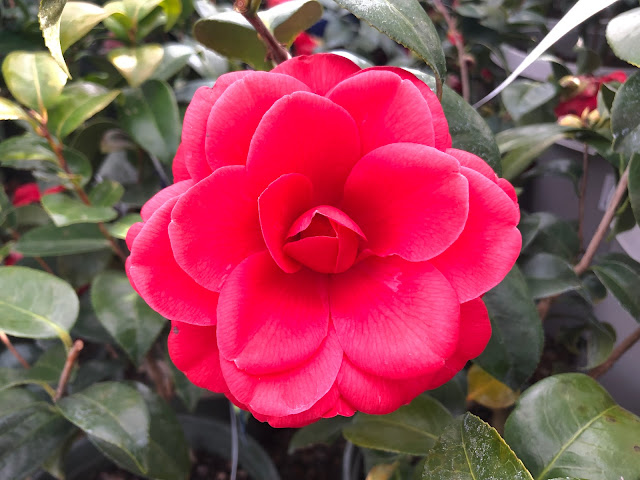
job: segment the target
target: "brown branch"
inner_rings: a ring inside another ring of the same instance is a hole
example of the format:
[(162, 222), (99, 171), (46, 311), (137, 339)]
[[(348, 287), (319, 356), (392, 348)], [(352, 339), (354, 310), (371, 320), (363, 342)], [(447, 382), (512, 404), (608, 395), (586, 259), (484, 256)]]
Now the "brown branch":
[(235, 0), (234, 5), (234, 9), (245, 17), (245, 18), (254, 28), (258, 35), (269, 51), (271, 60), (277, 64), (279, 64), (291, 58), (289, 53), (278, 40), (274, 37), (273, 33), (269, 30), (260, 18), (252, 9), (251, 0)]
[(574, 267), (574, 271), (579, 275), (583, 274), (589, 267), (593, 259), (600, 244), (603, 240), (614, 217), (615, 217), (616, 209), (623, 197), (627, 189), (629, 173), (629, 166), (627, 166), (619, 181), (613, 196), (610, 201), (598, 227), (585, 252), (579, 263)]
[(0, 340), (6, 347), (16, 359), (25, 369), (29, 369), (30, 367), (29, 363), (22, 356), (16, 349), (13, 345), (8, 337), (5, 332), (0, 330)]
[(579, 189), (579, 207), (578, 218), (579, 222), (578, 227), (578, 234), (580, 251), (582, 251), (584, 243), (584, 226), (585, 204), (586, 191), (588, 174), (589, 156), (588, 146), (585, 142), (583, 152), (583, 172)]
[(68, 352), (66, 361), (61, 374), (55, 394), (54, 401), (59, 400), (63, 396), (73, 368), (76, 362), (80, 352), (83, 349), (84, 345), (83, 341), (78, 339), (74, 343), (72, 347)]
[(621, 342), (613, 351), (604, 363), (590, 371), (589, 375), (594, 378), (598, 378), (610, 370), (617, 361), (617, 360), (640, 340), (640, 327), (639, 327)]
[[(456, 20), (451, 16), (441, 0), (432, 0), (436, 9), (443, 17), (447, 25), (449, 33), (457, 50), (462, 90), (462, 95), (465, 101), (469, 102), (470, 98), (470, 84), (468, 66), (466, 60), (466, 55), (462, 33), (458, 30)], [(442, 96), (440, 93), (439, 97), (441, 101)]]

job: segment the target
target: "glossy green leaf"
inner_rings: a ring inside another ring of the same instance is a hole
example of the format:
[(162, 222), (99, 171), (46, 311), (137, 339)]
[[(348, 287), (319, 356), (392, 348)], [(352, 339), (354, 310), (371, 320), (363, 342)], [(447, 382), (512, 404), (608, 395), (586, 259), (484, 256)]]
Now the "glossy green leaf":
[(613, 350), (616, 340), (616, 333), (614, 328), (609, 323), (601, 322), (591, 314), (584, 326), (572, 328), (562, 337), (565, 342), (570, 342), (567, 348), (571, 351), (579, 355), (579, 368), (584, 371), (597, 367), (606, 361)]
[(323, 11), (321, 3), (316, 0), (293, 0), (287, 2), (281, 3), (269, 9), (259, 13), (259, 16), (273, 33), (277, 40), (286, 45), (291, 45), (298, 35), (312, 26), (321, 19)]
[(70, 285), (56, 277), (48, 273), (24, 267), (13, 266), (0, 268), (0, 329), (11, 335), (30, 338), (49, 338), (60, 337), (62, 341), (70, 347), (71, 341), (68, 332), (75, 322), (78, 314), (79, 306), (77, 295)]
[(15, 250), (26, 256), (57, 256), (97, 251), (110, 248), (109, 242), (100, 232), (97, 225), (89, 224), (78, 224), (65, 227), (57, 227), (53, 225), (47, 225), (30, 230), (20, 237), (15, 246)]
[(93, 206), (110, 207), (119, 202), (124, 193), (124, 187), (118, 182), (111, 180), (104, 180), (94, 187), (93, 187), (89, 193), (89, 200)]
[(606, 30), (606, 37), (609, 44), (616, 55), (617, 56), (635, 66), (640, 67), (640, 53), (637, 46), (640, 42), (640, 8), (636, 8), (625, 12), (615, 17), (608, 22)]
[(66, 51), (69, 47), (82, 38), (95, 26), (109, 15), (103, 8), (92, 3), (80, 1), (68, 1), (65, 6), (60, 21), (60, 44), (62, 52)]
[(165, 81), (177, 73), (186, 66), (192, 56), (196, 54), (196, 50), (192, 46), (179, 43), (167, 43), (162, 46), (164, 51), (161, 63), (157, 68), (151, 77), (152, 79), (163, 80)]
[(513, 405), (518, 398), (519, 392), (514, 391), (506, 385), (493, 377), (476, 364), (473, 364), (467, 373), (468, 385), (468, 400), (474, 401), (483, 406), (493, 409), (507, 408)]
[(92, 303), (96, 314), (101, 323), (136, 364), (140, 364), (162, 329), (166, 324), (166, 320), (160, 315), (151, 309), (134, 290), (125, 274), (117, 271), (106, 271), (97, 276), (92, 284), (91, 295)]
[(534, 255), (538, 253), (546, 253), (558, 256), (567, 261), (571, 261), (578, 255), (580, 246), (575, 226), (569, 222), (562, 220), (550, 213), (546, 212), (535, 212), (537, 213), (522, 216), (521, 222), (518, 226), (523, 236), (523, 242), (522, 251), (530, 255)]
[(66, 350), (62, 344), (59, 343), (45, 351), (31, 367), (30, 369), (18, 368), (6, 368), (0, 367), (0, 390), (3, 390), (20, 385), (33, 384), (38, 385), (44, 389), (52, 398), (55, 393), (54, 388), (59, 380), (62, 371), (67, 357)]
[(49, 162), (57, 166), (57, 158), (54, 152), (50, 148), (45, 140), (34, 134), (27, 133), (21, 136), (14, 136), (0, 142), (0, 163), (5, 166), (23, 169), (34, 169), (38, 167), (37, 162)]
[(542, 480), (562, 476), (573, 476), (590, 480), (615, 480), (635, 478), (640, 470), (640, 419), (617, 405), (606, 391), (594, 379), (582, 374), (569, 373), (549, 377), (537, 383), (525, 391), (505, 425), (505, 439), (528, 468), (537, 480)]
[(434, 444), (440, 434), (451, 419), (450, 413), (437, 401), (423, 394), (414, 400), (408, 405), (401, 407), (396, 411), (386, 415), (370, 415), (359, 413), (354, 417), (353, 423), (344, 428), (343, 433), (348, 440), (359, 446), (375, 449), (417, 455), (425, 455)]
[(182, 12), (182, 0), (162, 0), (159, 5), (163, 10), (166, 16), (166, 21), (164, 30), (167, 32), (174, 26), (176, 22), (179, 18)]
[(170, 87), (164, 82), (156, 80), (150, 80), (139, 89), (125, 90), (119, 100), (120, 116), (123, 128), (141, 147), (164, 163), (169, 165), (175, 154), (180, 141), (181, 127), (179, 114), (176, 99)]
[(135, 223), (142, 221), (141, 215), (135, 213), (133, 214), (128, 214), (113, 223), (108, 225), (107, 229), (112, 236), (119, 239), (125, 239), (129, 228)]
[(121, 383), (113, 382), (96, 383), (83, 391), (63, 398), (57, 404), (60, 411), (67, 419), (85, 432), (93, 443), (111, 457), (118, 455), (123, 455), (130, 461), (143, 473), (148, 472), (150, 460), (156, 461), (148, 457), (149, 449), (150, 413), (143, 397), (136, 389)]
[(4, 190), (5, 189), (0, 189), (0, 227), (6, 220), (10, 225), (14, 225), (16, 220), (15, 217), (15, 208)]
[(437, 400), (449, 411), (454, 415), (459, 415), (463, 413), (467, 410), (467, 401), (466, 399), (468, 391), (467, 379), (465, 371), (461, 371), (446, 383), (435, 389), (429, 391), (429, 395)]
[(68, 85), (64, 88), (60, 96), (60, 102), (53, 108), (49, 111), (49, 127), (55, 134), (58, 138), (62, 139), (74, 131), (86, 121), (108, 106), (120, 93), (118, 90), (108, 90), (100, 85), (88, 82), (78, 82)]
[(161, 45), (155, 44), (147, 44), (137, 47), (122, 47), (111, 50), (107, 55), (108, 59), (127, 81), (131, 87), (138, 87), (151, 77), (160, 64), (164, 55), (164, 51)]
[(343, 428), (351, 423), (352, 419), (348, 417), (337, 416), (331, 418), (321, 419), (314, 423), (297, 430), (289, 443), (288, 451), (289, 455), (297, 450), (318, 444), (330, 444), (340, 437)]
[(539, 108), (546, 103), (553, 99), (556, 95), (556, 87), (550, 83), (541, 83), (528, 80), (520, 80), (514, 82), (502, 91), (502, 100), (506, 109), (514, 121), (518, 121), (525, 115)]
[(60, 22), (63, 10), (67, 0), (40, 0), (38, 15), (41, 30), (44, 38), (45, 44), (49, 50), (52, 56), (67, 76), (71, 77), (63, 57), (60, 42)]
[(339, 4), (397, 42), (410, 49), (423, 59), (432, 69), (441, 82), (446, 72), (446, 64), (438, 33), (430, 18), (417, 0), (336, 0)]
[(63, 193), (57, 193), (43, 196), (41, 201), (43, 207), (51, 217), (56, 226), (62, 227), (74, 224), (87, 223), (98, 223), (112, 220), (117, 217), (117, 213), (112, 207), (103, 207), (86, 205), (79, 200)]
[(103, 22), (105, 26), (119, 37), (123, 41), (128, 41), (130, 33), (134, 33), (137, 40), (142, 39), (144, 35), (142, 35), (141, 28), (148, 16), (151, 15), (162, 0), (117, 0), (109, 2), (104, 5), (105, 11), (110, 15)]
[(171, 371), (176, 395), (177, 395), (190, 413), (194, 412), (202, 396), (207, 391), (195, 385), (186, 377), (186, 376), (183, 372), (177, 369), (171, 360), (167, 350), (166, 352), (165, 359), (167, 364), (169, 364)]
[(27, 114), (21, 106), (7, 99), (0, 97), (0, 120), (26, 120), (29, 118)]
[(59, 96), (67, 80), (67, 76), (48, 52), (36, 52), (12, 51), (4, 60), (2, 66), (2, 72), (6, 85), (13, 96), (23, 105), (42, 113), (53, 105), (59, 100)]
[(10, 388), (5, 390), (0, 391), (0, 418), (1, 418), (15, 410), (17, 406), (25, 407), (31, 404), (39, 402), (40, 400), (39, 396), (29, 390), (22, 388)]
[[(24, 479), (35, 473), (42, 465), (59, 444), (65, 442), (73, 432), (73, 426), (66, 421), (52, 406), (43, 402), (25, 403), (14, 403), (13, 408), (4, 411), (0, 417), (0, 478), (16, 480)], [(15, 396), (14, 401), (20, 397)]]
[(640, 225), (640, 153), (632, 155), (629, 167), (629, 175), (628, 192), (632, 210), (637, 224)]
[(492, 327), (492, 336), (484, 352), (474, 361), (495, 378), (515, 390), (519, 389), (535, 370), (538, 364), (542, 352), (543, 342), (543, 334), (540, 320), (534, 303), (524, 277), (518, 267), (514, 266), (511, 271), (500, 284), (485, 294), (483, 300), (488, 310)]
[[(498, 176), (502, 174), (500, 155), (493, 133), (482, 117), (461, 97), (446, 85), (443, 91), (442, 106), (449, 125), (449, 130), (452, 137), (453, 147), (473, 153), (483, 159), (493, 168)], [(415, 69), (406, 69), (423, 81), (435, 92), (435, 78)]]
[(598, 259), (597, 264), (592, 266), (592, 269), (600, 281), (604, 284), (608, 291), (612, 293), (620, 303), (636, 320), (640, 321), (640, 264), (627, 255), (619, 253), (611, 253)]
[(524, 275), (531, 294), (534, 299), (538, 299), (556, 295), (580, 288), (581, 284), (580, 280), (574, 271), (572, 265), (560, 257), (545, 253), (540, 253), (526, 260), (522, 266), (522, 272)]
[(557, 176), (564, 177), (572, 182), (577, 196), (579, 193), (579, 185), (582, 174), (582, 167), (579, 162), (574, 159), (564, 158), (557, 158), (537, 165), (531, 168), (522, 174), (521, 178), (526, 179), (539, 176)]
[(469, 412), (452, 422), (441, 435), (436, 445), (427, 457), (423, 476), (423, 480), (533, 480), (531, 475), (494, 428)]
[(640, 150), (640, 72), (636, 72), (628, 78), (626, 82), (619, 89), (615, 97), (611, 113), (611, 125), (614, 141), (613, 145), (615, 150), (624, 154), (629, 158)]

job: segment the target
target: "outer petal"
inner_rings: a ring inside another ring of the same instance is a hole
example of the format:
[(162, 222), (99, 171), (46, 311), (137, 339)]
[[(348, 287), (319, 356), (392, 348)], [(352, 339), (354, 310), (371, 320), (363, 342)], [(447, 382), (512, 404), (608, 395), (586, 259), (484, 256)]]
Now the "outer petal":
[(476, 171), (462, 166), (461, 171), (469, 181), (469, 215), (464, 229), (456, 241), (444, 252), (432, 260), (433, 265), (443, 273), (455, 288), (461, 302), (476, 298), (498, 284), (510, 270), (519, 255), (521, 247), (521, 235), (516, 226), (519, 220), (519, 212), (517, 206), (507, 194), (495, 183)]
[(221, 393), (227, 393), (228, 389), (220, 368), (220, 358), (216, 340), (216, 326), (197, 326), (173, 321), (168, 339), (168, 346), (169, 354), (175, 366), (187, 376), (191, 382), (202, 388)]
[(434, 146), (434, 131), (431, 113), (428, 105), (417, 88), (408, 80), (404, 81), (397, 75), (390, 72), (374, 70), (360, 73), (340, 83), (328, 93), (327, 98), (344, 107), (355, 120), (359, 128), (363, 155), (381, 146), (401, 142), (408, 142)]
[(185, 180), (190, 180), (191, 178), (186, 166), (186, 160), (182, 144), (180, 144), (177, 151), (173, 161), (172, 168), (173, 178), (175, 183)]
[(301, 413), (309, 409), (328, 393), (334, 383), (342, 361), (343, 353), (332, 329), (327, 336), (316, 353), (308, 361), (293, 369), (274, 374), (253, 376), (238, 369), (235, 363), (221, 358), (221, 365), (223, 374), (232, 394), (241, 402), (249, 406), (252, 412), (264, 415), (282, 417)]
[(294, 173), (283, 175), (270, 184), (258, 198), (260, 223), (264, 240), (274, 260), (281, 269), (288, 273), (296, 272), (301, 268), (299, 263), (289, 257), (282, 251), (289, 229), (295, 220), (311, 206), (313, 194), (313, 187), (310, 180), (304, 175)]
[(220, 295), (218, 307), (218, 343), (222, 357), (234, 363), (236, 367), (252, 375), (259, 375), (287, 371), (305, 362), (315, 354), (327, 335), (329, 322), (328, 277), (305, 269), (293, 274), (284, 273), (264, 251), (249, 257), (236, 268), (225, 283)]
[(265, 249), (258, 221), (257, 201), (247, 193), (245, 168), (241, 166), (227, 166), (219, 169), (196, 185), (181, 197), (173, 211), (169, 231), (174, 256), (178, 264), (192, 279), (205, 288), (214, 291), (219, 291), (225, 280), (232, 270), (249, 255)]
[(206, 126), (205, 149), (208, 163), (212, 170), (227, 165), (242, 165), (246, 163), (249, 146), (255, 130), (265, 114), (274, 103), (282, 97), (297, 91), (309, 91), (308, 87), (303, 83), (287, 75), (262, 72), (251, 72), (228, 87), (216, 102), (211, 109)]
[(344, 57), (333, 54), (324, 54), (322, 53), (311, 56), (299, 56), (282, 63), (272, 70), (273, 73), (281, 73), (289, 75), (303, 82), (310, 88), (312, 92), (323, 96), (337, 84), (360, 70), (356, 64)]
[(150, 217), (134, 240), (127, 273), (138, 292), (153, 309), (169, 319), (199, 325), (212, 325), (216, 323), (216, 309), (218, 294), (205, 289), (199, 285), (180, 268), (174, 259), (169, 239), (168, 230), (172, 210), (178, 199), (174, 198), (169, 200)]
[(142, 229), (145, 223), (141, 222), (138, 222), (130, 226), (127, 232), (125, 242), (126, 240), (127, 247), (131, 250), (133, 243), (135, 239)]
[(181, 148), (184, 159), (185, 165), (191, 178), (198, 181), (209, 175), (212, 171), (207, 162), (205, 154), (205, 138), (207, 122), (211, 109), (221, 95), (229, 86), (249, 73), (249, 71), (241, 71), (224, 74), (217, 79), (213, 87), (202, 87), (197, 90), (185, 113), (182, 134), (182, 144)]
[(435, 138), (435, 147), (440, 150), (443, 151), (451, 147), (452, 141), (447, 121), (441, 104), (434, 92), (421, 80), (411, 73), (399, 67), (381, 66), (379, 67), (374, 67), (362, 70), (362, 72), (377, 71), (387, 71), (392, 72), (399, 76), (404, 80), (409, 80), (417, 87), (428, 104), (431, 112)]
[(457, 149), (449, 148), (446, 153), (454, 157), (459, 161), (460, 165), (471, 169), (481, 174), (493, 182), (497, 182), (498, 178), (493, 169), (482, 159), (476, 155), (466, 151)]
[(468, 187), (466, 179), (459, 172), (460, 167), (456, 159), (433, 148), (421, 145), (403, 143), (381, 147), (364, 156), (353, 169), (345, 184), (343, 209), (360, 227), (369, 241), (367, 247), (379, 256), (396, 254), (410, 261), (425, 261), (441, 253), (452, 244), (461, 232), (466, 221), (468, 209)]
[(141, 216), (143, 221), (147, 221), (155, 211), (171, 199), (179, 196), (188, 190), (195, 183), (191, 180), (186, 180), (174, 184), (161, 190), (145, 203), (141, 210)]
[(273, 181), (283, 174), (292, 173), (300, 173), (306, 175), (314, 186), (315, 204), (333, 204), (342, 197), (342, 187), (353, 166), (360, 157), (359, 135), (354, 121), (344, 109), (322, 97), (304, 92), (297, 92), (277, 101), (263, 118), (254, 135), (248, 155), (247, 168), (251, 184), (256, 192), (261, 192)]
[(427, 374), (439, 370), (456, 348), (459, 331), (459, 304), (455, 292), (445, 277), (427, 262), (417, 263), (408, 262), (396, 257), (383, 258), (369, 257), (342, 274), (332, 275), (330, 283), (331, 315), (341, 345), (350, 361), (359, 368), (372, 374), (392, 378), (407, 378)]

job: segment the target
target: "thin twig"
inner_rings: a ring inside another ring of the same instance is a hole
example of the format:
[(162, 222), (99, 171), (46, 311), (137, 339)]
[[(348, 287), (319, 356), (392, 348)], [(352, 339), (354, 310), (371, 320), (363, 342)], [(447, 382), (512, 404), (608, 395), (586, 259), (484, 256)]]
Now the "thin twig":
[(73, 368), (76, 362), (80, 352), (83, 348), (84, 344), (82, 340), (78, 339), (74, 343), (72, 347), (68, 352), (66, 361), (61, 374), (55, 394), (54, 401), (59, 400), (63, 396)]
[(16, 349), (13, 345), (8, 337), (5, 332), (0, 330), (0, 339), (6, 347), (12, 354), (16, 359), (25, 369), (29, 369), (30, 367), (29, 363), (22, 356)]
[(604, 374), (613, 367), (617, 360), (640, 340), (640, 327), (639, 327), (621, 342), (613, 351), (604, 363), (590, 371), (589, 375), (594, 378), (598, 378)]
[(466, 60), (466, 55), (462, 33), (458, 30), (456, 20), (452, 17), (447, 9), (444, 5), (441, 0), (433, 0), (434, 5), (437, 10), (443, 17), (447, 25), (450, 36), (457, 50), (462, 90), (462, 95), (465, 101), (469, 102), (470, 98), (470, 84), (468, 66)]
[(289, 53), (266, 26), (257, 14), (254, 13), (251, 9), (251, 4), (250, 0), (235, 0), (234, 9), (245, 17), (245, 18), (255, 29), (259, 37), (263, 42), (269, 51), (271, 60), (277, 64), (279, 64), (291, 58)]
[(585, 252), (581, 260), (574, 268), (575, 273), (580, 275), (588, 269), (593, 259), (600, 244), (605, 237), (609, 227), (615, 215), (617, 207), (627, 190), (629, 173), (629, 166), (627, 166), (619, 181), (615, 191), (610, 201), (598, 227)]
[(583, 170), (579, 190), (579, 207), (578, 218), (579, 222), (578, 227), (578, 234), (580, 251), (582, 251), (584, 243), (584, 226), (585, 204), (586, 191), (588, 174), (589, 156), (589, 147), (585, 142), (583, 152)]

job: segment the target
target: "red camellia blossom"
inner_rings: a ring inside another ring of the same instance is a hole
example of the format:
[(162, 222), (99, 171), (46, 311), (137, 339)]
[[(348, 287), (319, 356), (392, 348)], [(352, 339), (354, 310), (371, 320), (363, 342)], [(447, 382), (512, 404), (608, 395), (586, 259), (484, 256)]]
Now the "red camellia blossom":
[(621, 71), (616, 71), (607, 75), (596, 77), (587, 75), (583, 76), (575, 77), (580, 84), (576, 93), (570, 97), (558, 103), (555, 109), (555, 115), (559, 118), (566, 115), (572, 115), (581, 116), (583, 112), (587, 109), (591, 111), (597, 109), (597, 98), (598, 92), (602, 84), (615, 81), (622, 83), (626, 82), (626, 74)]
[(42, 196), (61, 192), (65, 190), (64, 186), (51, 187), (47, 189), (41, 194), (38, 185), (34, 182), (30, 182), (16, 188), (12, 197), (12, 204), (16, 207), (30, 204), (40, 202)]
[(514, 264), (520, 250), (519, 211), (513, 187), (476, 155), (452, 148), (448, 125), (438, 99), (424, 83), (400, 68), (378, 67), (363, 70), (341, 56), (326, 54), (291, 59), (268, 73), (244, 71), (222, 75), (212, 88), (199, 88), (186, 112), (181, 144), (174, 162), (175, 184), (156, 194), (142, 209), (143, 222), (132, 226), (126, 238), (131, 251), (126, 270), (133, 285), (150, 306), (173, 321), (168, 346), (172, 361), (196, 385), (225, 394), (234, 403), (274, 426), (300, 426), (324, 417), (353, 414), (356, 410), (374, 414), (389, 413), (424, 391), (443, 384), (486, 347), (491, 331), (487, 313), (480, 296), (501, 281)]

